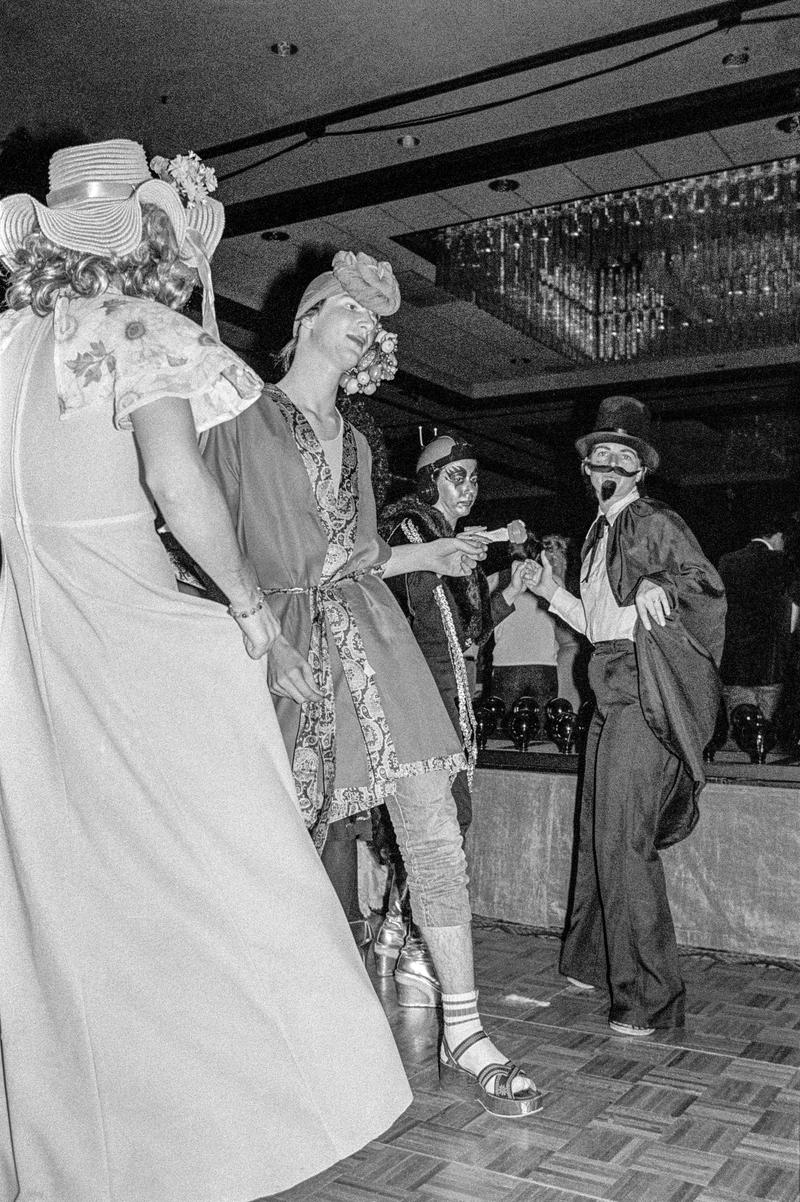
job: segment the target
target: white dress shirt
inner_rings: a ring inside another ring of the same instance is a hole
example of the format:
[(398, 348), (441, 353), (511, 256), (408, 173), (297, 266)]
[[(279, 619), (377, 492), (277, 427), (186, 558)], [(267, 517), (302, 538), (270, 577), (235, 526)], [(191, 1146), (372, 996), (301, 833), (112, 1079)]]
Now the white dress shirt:
[[(607, 575), (606, 556), (609, 527), (613, 525), (618, 515), (640, 495), (635, 489), (624, 498), (610, 507), (605, 516), (608, 522), (596, 545), (588, 576), (584, 579), (582, 570), (580, 599), (559, 586), (550, 602), (550, 609), (579, 632), (586, 635), (592, 643), (621, 639), (633, 640), (637, 616), (635, 605), (619, 606), (614, 598)], [(598, 518), (604, 516), (599, 511)]]

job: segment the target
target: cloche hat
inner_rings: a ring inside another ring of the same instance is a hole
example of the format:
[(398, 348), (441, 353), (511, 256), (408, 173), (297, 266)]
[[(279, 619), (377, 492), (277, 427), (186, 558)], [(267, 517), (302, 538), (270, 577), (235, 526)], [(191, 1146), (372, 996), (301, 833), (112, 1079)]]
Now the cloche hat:
[(615, 442), (629, 447), (636, 451), (645, 467), (652, 471), (657, 470), (660, 460), (659, 454), (650, 441), (650, 428), (651, 416), (648, 407), (637, 398), (619, 395), (608, 397), (601, 401), (593, 431), (577, 440), (575, 446), (581, 456), (585, 459), (594, 447), (601, 442)]
[(26, 237), (38, 228), (50, 240), (63, 248), (105, 257), (112, 255), (123, 257), (132, 253), (142, 241), (142, 204), (151, 203), (164, 211), (172, 223), (181, 258), (198, 269), (204, 288), (204, 323), (214, 320), (209, 261), (220, 240), (224, 226), (224, 207), (206, 194), (217, 185), (214, 175), (193, 153), (172, 160), (154, 159), (167, 178), (153, 178), (142, 145), (127, 139), (116, 139), (61, 149), (50, 158), (49, 187), (45, 206), (28, 194), (19, 193), (0, 199), (0, 259), (11, 268)]

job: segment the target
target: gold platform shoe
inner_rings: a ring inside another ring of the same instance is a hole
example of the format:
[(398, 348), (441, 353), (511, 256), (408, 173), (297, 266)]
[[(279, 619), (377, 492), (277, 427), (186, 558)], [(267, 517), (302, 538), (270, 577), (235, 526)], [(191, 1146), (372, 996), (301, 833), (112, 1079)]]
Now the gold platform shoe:
[(374, 948), (377, 976), (386, 978), (392, 975), (397, 961), (408, 934), (409, 921), (405, 913), (405, 897), (392, 887), (388, 908), (375, 937)]
[(430, 953), (418, 929), (412, 923), (408, 936), (398, 957), (394, 972), (398, 1003), (401, 1007), (414, 1008), (435, 1008), (440, 1004), (441, 990)]

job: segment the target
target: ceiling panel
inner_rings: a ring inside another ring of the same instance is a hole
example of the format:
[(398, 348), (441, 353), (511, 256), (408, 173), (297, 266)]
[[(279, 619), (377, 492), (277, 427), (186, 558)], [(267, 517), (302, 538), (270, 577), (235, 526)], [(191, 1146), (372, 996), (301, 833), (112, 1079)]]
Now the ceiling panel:
[(731, 165), (730, 158), (725, 152), (716, 137), (707, 132), (659, 143), (648, 143), (639, 148), (639, 153), (654, 169), (662, 180), (677, 179), (724, 169)]
[(601, 156), (586, 158), (566, 165), (584, 187), (583, 194), (594, 194), (614, 191), (620, 188), (620, 180), (626, 181), (624, 187), (637, 187), (658, 181), (658, 176), (647, 162), (634, 150), (625, 150)]
[[(686, 134), (659, 116), (671, 98), (691, 109), (696, 92), (739, 83), (751, 96), (765, 95), (771, 74), (798, 70), (800, 20), (749, 25), (750, 9), (742, 3), (743, 23), (648, 61), (625, 65), (628, 59), (671, 45), (711, 25), (632, 42), (353, 119), (350, 128), (398, 122), (400, 128), (313, 141), (236, 175), (229, 174), (288, 148), (300, 134), (217, 157), (221, 200), (275, 197), (318, 183), (323, 202), (306, 210), (314, 220), (291, 221), (303, 212), (286, 201), (288, 242), (263, 241), (258, 232), (224, 239), (214, 261), (217, 295), (267, 314), (282, 286), (299, 293), (318, 252), (352, 247), (391, 259), (406, 286), (406, 303), (390, 322), (400, 333), (401, 373), (382, 401), (383, 413), (412, 413), (454, 414), (474, 424), (513, 403), (523, 428), (492, 431), (521, 443), (529, 397), (550, 389), (553, 414), (594, 407), (597, 389), (621, 377), (605, 370), (575, 372), (570, 364), (475, 307), (433, 289), (434, 265), (392, 239), (404, 234), (615, 189), (800, 153), (800, 140), (777, 133), (774, 115), (724, 128), (728, 113), (706, 115)], [(697, 11), (705, 0), (536, 0), (457, 0), (411, 0), (380, 6), (369, 0), (160, 0), (113, 6), (92, 0), (65, 8), (61, 0), (6, 0), (0, 8), (0, 41), (7, 58), (0, 95), (0, 138), (22, 122), (33, 128), (71, 121), (90, 137), (137, 136), (158, 153), (200, 148), (443, 81), (595, 37)], [(521, 186), (513, 195), (492, 193), (486, 183), (469, 173), (433, 175), (435, 154), (472, 166), (484, 146), (549, 134), (556, 147), (538, 159), (548, 165), (514, 173)], [(389, 195), (350, 195), (342, 189), (368, 169), (387, 174), (419, 165), (409, 196), (393, 184)], [(638, 147), (622, 136), (632, 111), (657, 103), (654, 119)], [(246, 336), (224, 321), (223, 334), (236, 346), (262, 338), (266, 317), (250, 318)], [(422, 125), (422, 116), (502, 100), (494, 109)], [(750, 61), (735, 73), (723, 67), (722, 56), (746, 45)], [(270, 53), (269, 45), (282, 38), (298, 43), (299, 54), (284, 60)], [(798, 12), (797, 0), (760, 4), (759, 16)], [(769, 370), (798, 371), (796, 346), (768, 364)], [(408, 152), (396, 143), (403, 130), (415, 130), (421, 145)], [(560, 137), (581, 123), (580, 141), (560, 153)], [(657, 365), (629, 377), (644, 388), (653, 385)], [(516, 96), (565, 81), (566, 87), (517, 101)], [(623, 133), (601, 142), (616, 112)], [(699, 368), (686, 362), (673, 365), (676, 380)], [(761, 372), (765, 365), (755, 359), (740, 362), (742, 372)], [(555, 419), (537, 428), (554, 446)], [(510, 484), (500, 476), (490, 484), (500, 494)]]
[(409, 231), (437, 227), (452, 223), (463, 222), (469, 218), (469, 214), (452, 202), (448, 196), (434, 192), (398, 200), (381, 206)]
[[(713, 135), (729, 156), (733, 163), (741, 165), (773, 159), (786, 158), (800, 154), (800, 137), (796, 134), (787, 134), (777, 129), (773, 119), (717, 130)], [(797, 101), (800, 110), (800, 94)]]

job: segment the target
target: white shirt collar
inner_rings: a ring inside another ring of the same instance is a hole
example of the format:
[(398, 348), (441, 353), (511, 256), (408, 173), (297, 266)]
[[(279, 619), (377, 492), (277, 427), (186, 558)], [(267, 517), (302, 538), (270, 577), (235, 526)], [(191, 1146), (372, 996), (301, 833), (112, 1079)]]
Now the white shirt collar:
[(764, 544), (771, 551), (776, 550), (772, 546), (767, 539), (760, 537), (756, 537), (750, 540), (752, 542), (756, 542)]
[(613, 525), (618, 515), (630, 504), (634, 501), (639, 498), (638, 488), (634, 488), (631, 492), (618, 502), (613, 503), (605, 515), (603, 515), (602, 510), (598, 510), (598, 514), (596, 520), (601, 516), (605, 516), (609, 526)]

